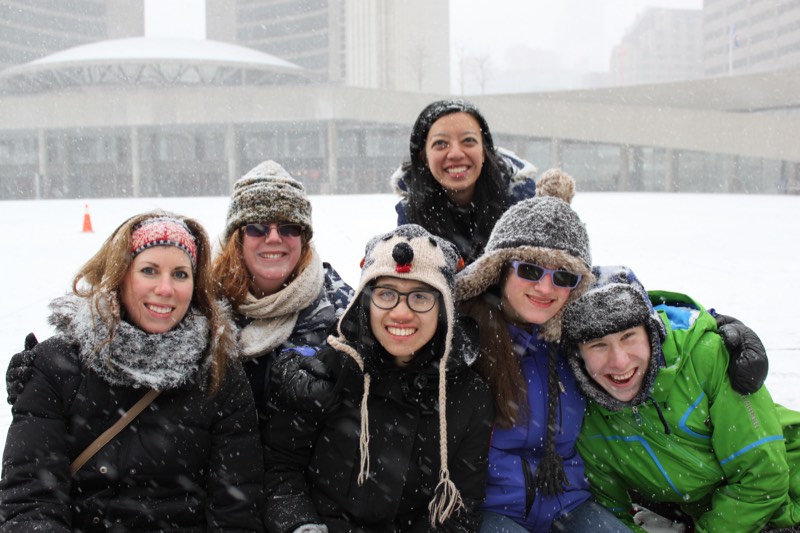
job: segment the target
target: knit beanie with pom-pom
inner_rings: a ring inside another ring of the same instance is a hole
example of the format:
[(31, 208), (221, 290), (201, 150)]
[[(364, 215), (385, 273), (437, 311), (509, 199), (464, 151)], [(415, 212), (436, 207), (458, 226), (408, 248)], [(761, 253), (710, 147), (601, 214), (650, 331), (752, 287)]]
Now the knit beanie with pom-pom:
[[(500, 284), (512, 261), (517, 260), (565, 270), (582, 276), (578, 285), (570, 291), (567, 303), (579, 297), (592, 282), (590, 248), (586, 228), (569, 203), (574, 195), (575, 187), (573, 178), (557, 168), (544, 173), (537, 184), (537, 196), (514, 205), (499, 219), (490, 236), (484, 254), (457, 276), (456, 301), (465, 301), (484, 293), (492, 287)], [(558, 386), (557, 365), (563, 308), (544, 324), (538, 325), (539, 336), (548, 342), (548, 404), (546, 437), (542, 458), (537, 466), (533, 482), (538, 492), (551, 497), (563, 491), (563, 486), (567, 481), (562, 459), (555, 448), (555, 436), (559, 397)]]
[(237, 229), (248, 224), (273, 222), (278, 223), (291, 223), (301, 225), (308, 241), (313, 234), (311, 213), (312, 209), (303, 184), (291, 177), (281, 165), (269, 159), (254, 167), (235, 183), (228, 211), (222, 242), (226, 242)]
[(353, 359), (364, 374), (364, 391), (361, 403), (361, 440), (360, 445), (361, 467), (358, 483), (363, 484), (369, 475), (369, 436), (367, 403), (371, 378), (362, 356), (351, 344), (355, 339), (346, 339), (345, 324), (358, 319), (353, 316), (361, 312), (362, 296), (371, 282), (380, 277), (392, 277), (423, 282), (439, 292), (445, 312), (447, 330), (444, 334), (444, 347), (438, 363), (439, 380), (438, 389), (440, 448), (440, 477), (429, 506), (432, 527), (436, 527), (463, 506), (461, 495), (449, 476), (448, 459), (446, 411), (446, 393), (447, 365), (452, 348), (455, 308), (453, 296), (456, 273), (464, 265), (455, 246), (448, 241), (433, 235), (418, 225), (409, 224), (400, 226), (391, 232), (373, 237), (366, 246), (360, 281), (354, 297), (338, 323), (337, 336), (329, 335), (328, 342), (331, 346), (345, 353)]

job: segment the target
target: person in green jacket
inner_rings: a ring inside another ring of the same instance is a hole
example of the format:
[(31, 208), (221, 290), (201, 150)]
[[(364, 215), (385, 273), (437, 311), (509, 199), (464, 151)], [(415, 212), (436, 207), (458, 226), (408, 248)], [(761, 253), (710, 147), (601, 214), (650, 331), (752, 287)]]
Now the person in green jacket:
[(572, 369), (589, 401), (578, 445), (594, 497), (635, 529), (631, 503), (644, 501), (675, 506), (690, 517), (696, 532), (725, 532), (775, 530), (800, 531), (800, 489), (800, 414), (775, 404), (765, 386), (748, 396), (737, 393), (732, 387), (727, 371), (729, 356), (719, 335), (714, 317), (693, 299), (678, 293), (655, 291), (647, 293), (632, 271), (624, 267), (595, 267), (596, 282), (583, 296), (569, 305), (564, 313), (562, 336)]

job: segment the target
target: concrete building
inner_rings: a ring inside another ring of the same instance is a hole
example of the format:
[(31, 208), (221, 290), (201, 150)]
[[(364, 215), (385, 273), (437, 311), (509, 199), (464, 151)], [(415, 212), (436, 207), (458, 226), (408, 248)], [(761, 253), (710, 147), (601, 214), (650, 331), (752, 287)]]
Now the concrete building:
[[(407, 156), (409, 133), (418, 112), (432, 100), (450, 96), (427, 73), (415, 78), (407, 69), (416, 64), (388, 45), (401, 42), (406, 53), (417, 36), (434, 30), (435, 19), (446, 21), (447, 0), (424, 2), (425, 24), (413, 15), (424, 10), (417, 0), (397, 2), (390, 0), (208, 0), (210, 33), (219, 40), (151, 39), (134, 32), (142, 20), (137, 0), (86, 1), (79, 6), (88, 10), (87, 24), (137, 36), (99, 41), (62, 50), (0, 71), (0, 199), (130, 196), (227, 195), (237, 177), (267, 158), (279, 161), (314, 194), (389, 192), (389, 176)], [(799, 192), (800, 145), (794, 140), (800, 128), (800, 67), (769, 72), (675, 83), (639, 85), (620, 88), (470, 97), (486, 114), (497, 145), (512, 149), (542, 169), (558, 166), (575, 176), (582, 190), (618, 190), (775, 193)], [(275, 42), (322, 35), (325, 39), (294, 57), (296, 61), (255, 49), (258, 40), (250, 20), (268, 21), (270, 9), (289, 9), (300, 2), (319, 17), (291, 19), (299, 25)], [(54, 12), (67, 17), (57, 1), (29, 1), (37, 15)], [(223, 30), (255, 39), (248, 48), (220, 40)], [(431, 58), (423, 72), (447, 56), (421, 50), (418, 58)], [(10, 26), (24, 33), (31, 23), (19, 19)], [(130, 21), (112, 25), (128, 5)], [(22, 3), (0, 1), (0, 7), (18, 9)], [(310, 61), (321, 50), (328, 63)], [(17, 43), (8, 41), (0, 50), (12, 50)], [(104, 3), (104, 15), (92, 10)], [(308, 35), (298, 29), (310, 23)], [(439, 27), (440, 39), (450, 33)]]
[[(369, 193), (390, 191), (388, 177), (407, 156), (410, 129), (418, 112), (429, 102), (448, 95), (391, 91), (312, 83), (314, 74), (273, 56), (221, 43), (195, 40), (190, 43), (139, 38), (95, 43), (1, 72), (0, 83), (0, 199), (77, 197), (227, 195), (233, 181), (265, 158), (278, 160), (313, 193)], [(575, 176), (583, 190), (643, 190), (776, 193), (798, 191), (800, 108), (800, 68), (771, 73), (678, 83), (578, 91), (472, 97), (488, 117), (496, 144), (512, 149), (542, 169), (558, 165)]]
[(71, 47), (103, 40), (144, 35), (144, 22), (143, 1), (139, 0), (0, 0), (0, 70), (10, 66), (22, 64)]
[(704, 56), (703, 63), (705, 76), (712, 77), (735, 74), (748, 74), (800, 67), (800, 2), (792, 0), (704, 0), (703, 23)]
[(617, 85), (647, 84), (691, 80), (703, 77), (703, 39), (702, 35), (703, 19), (703, 12), (698, 10), (655, 8), (648, 8), (639, 16), (634, 24), (625, 34), (621, 43), (613, 51), (610, 66), (612, 84)]
[(449, 92), (449, 13), (448, 0), (206, 0), (207, 38), (256, 49), (287, 60), (318, 74), (323, 81), (357, 87), (417, 92)]

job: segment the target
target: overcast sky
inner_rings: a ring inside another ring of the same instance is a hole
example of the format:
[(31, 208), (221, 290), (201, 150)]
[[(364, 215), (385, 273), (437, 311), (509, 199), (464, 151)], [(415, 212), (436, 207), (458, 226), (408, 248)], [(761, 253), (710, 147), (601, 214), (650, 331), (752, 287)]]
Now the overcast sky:
[[(517, 56), (523, 56), (530, 52), (552, 53), (554, 67), (573, 69), (603, 71), (607, 70), (610, 53), (639, 13), (650, 6), (690, 9), (701, 9), (703, 0), (450, 0), (451, 56), (455, 62), (460, 55), (489, 57), (498, 67), (504, 67)], [(147, 34), (154, 37), (159, 36), (204, 37), (204, 0), (145, 0)]]

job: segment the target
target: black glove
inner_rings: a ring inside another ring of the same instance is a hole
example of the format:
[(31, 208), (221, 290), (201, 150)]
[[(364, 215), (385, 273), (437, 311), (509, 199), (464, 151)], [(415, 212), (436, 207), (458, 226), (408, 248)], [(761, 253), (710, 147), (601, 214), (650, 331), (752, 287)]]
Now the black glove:
[(274, 363), (274, 373), (277, 381), (273, 384), (280, 398), (291, 406), (318, 416), (327, 412), (339, 402), (334, 388), (335, 384), (329, 372), (327, 365), (314, 356), (304, 355), (294, 350), (289, 350), (280, 354)]
[(22, 391), (33, 374), (33, 362), (36, 356), (32, 350), (39, 343), (34, 333), (29, 333), (25, 339), (23, 351), (13, 355), (9, 364), (6, 375), (7, 395), (7, 400), (10, 405), (14, 404), (18, 396)]
[(761, 388), (768, 374), (768, 360), (765, 348), (759, 338), (754, 331), (735, 318), (729, 316), (717, 314), (715, 316), (719, 332), (729, 353), (730, 361), (728, 372), (734, 390), (742, 394), (749, 394), (755, 392)]

